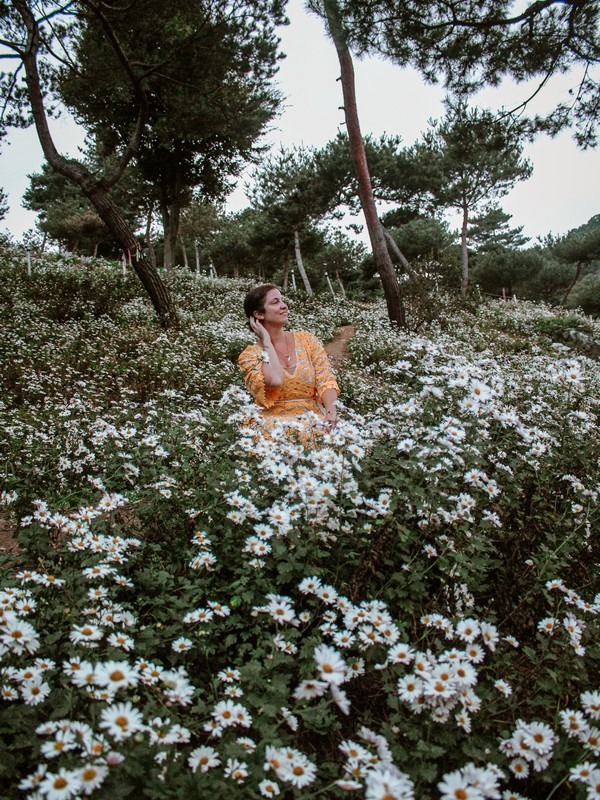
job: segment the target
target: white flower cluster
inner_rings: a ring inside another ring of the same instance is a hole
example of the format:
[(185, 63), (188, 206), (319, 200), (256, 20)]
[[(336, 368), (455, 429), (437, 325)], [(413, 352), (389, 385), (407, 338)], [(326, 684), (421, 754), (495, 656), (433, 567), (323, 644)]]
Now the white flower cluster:
[(0, 675), (2, 682), (0, 689), (1, 699), (11, 702), (21, 699), (26, 705), (35, 706), (43, 702), (49, 695), (51, 691), (51, 686), (46, 679), (46, 674), (54, 670), (55, 666), (54, 661), (38, 658), (31, 664), (21, 668), (7, 666), (0, 668)]
[(8, 491), (3, 489), (0, 493), (0, 506), (4, 505), (7, 506), (15, 503), (18, 498), (18, 493), (13, 490)]
[(550, 726), (542, 722), (532, 722), (528, 723), (521, 719), (516, 722), (514, 731), (510, 737), (500, 742), (499, 750), (510, 759), (509, 767), (514, 776), (518, 778), (526, 778), (532, 769), (537, 772), (541, 772), (547, 768), (553, 755), (553, 750), (558, 738)]
[[(81, 766), (69, 769), (61, 767), (52, 771), (49, 763), (40, 763), (34, 772), (21, 780), (19, 787), (22, 791), (36, 792), (34, 796), (57, 800), (84, 795), (90, 795), (103, 784), (109, 773), (110, 766), (122, 762), (122, 755), (112, 751), (109, 743), (103, 734), (97, 734), (88, 724), (66, 719), (40, 725), (35, 732), (40, 736), (53, 737), (42, 744), (40, 753), (50, 762), (54, 762), (63, 753), (80, 756)], [(127, 727), (129, 715), (126, 709), (122, 721), (123, 727)], [(114, 726), (120, 731), (120, 725)]]
[[(252, 454), (252, 466), (257, 468), (264, 479), (264, 487), (249, 483), (245, 493), (241, 488), (224, 496), (231, 509), (226, 516), (230, 521), (241, 526), (251, 519), (253, 533), (246, 537), (243, 552), (249, 555), (248, 565), (253, 568), (263, 568), (272, 550), (271, 538), (288, 537), (300, 522), (308, 524), (316, 537), (324, 541), (334, 541), (339, 531), (346, 532), (352, 528), (348, 521), (348, 514), (342, 511), (343, 503), (351, 504), (351, 517), (382, 518), (391, 513), (392, 490), (384, 489), (373, 499), (360, 492), (353, 470), (360, 470), (360, 463), (373, 439), (369, 434), (365, 420), (348, 412), (346, 416), (354, 418), (340, 421), (334, 432), (322, 435), (322, 447), (308, 449), (294, 444), (285, 428), (271, 430), (268, 438), (253, 430), (251, 434), (243, 426), (235, 448), (241, 450), (241, 455)], [(259, 499), (270, 483), (275, 484), (279, 489), (277, 499), (259, 509)], [(232, 416), (233, 421), (247, 422), (249, 411), (245, 410)], [(227, 402), (231, 402), (234, 396), (229, 392)], [(241, 483), (248, 483), (240, 473)]]
[[(581, 644), (586, 625), (585, 621), (569, 611), (562, 619), (552, 616), (541, 619), (537, 624), (537, 628), (540, 632), (556, 636), (562, 628), (567, 634), (569, 644), (578, 656), (584, 656), (587, 649)], [(592, 601), (586, 601), (576, 592), (568, 588), (561, 579), (554, 579), (546, 582), (546, 588), (550, 591), (556, 591), (562, 593), (564, 601), (567, 605), (575, 606), (581, 612), (596, 616), (600, 613), (600, 595), (596, 595)]]
[(590, 762), (581, 762), (575, 767), (571, 768), (569, 775), (571, 781), (581, 783), (587, 791), (586, 796), (587, 800), (596, 800), (600, 795), (600, 769), (596, 763)]
[(211, 572), (214, 568), (217, 560), (211, 549), (211, 538), (203, 531), (196, 531), (192, 538), (192, 543), (200, 551), (190, 560), (188, 565), (195, 570), (199, 570), (204, 569)]
[(377, 734), (366, 726), (362, 726), (358, 732), (358, 736), (364, 744), (349, 739), (342, 742), (338, 747), (345, 757), (343, 777), (336, 781), (336, 785), (347, 791), (359, 790), (364, 787), (366, 799), (378, 800), (388, 796), (396, 800), (414, 800), (414, 785), (408, 776), (399, 770), (393, 762), (392, 755), (388, 742), (381, 734)]
[(297, 788), (303, 788), (314, 782), (317, 772), (316, 766), (301, 752), (294, 748), (280, 748), (267, 745), (265, 752), (265, 769), (273, 769), (278, 779)]
[[(460, 619), (454, 624), (440, 614), (431, 614), (421, 618), (422, 625), (442, 631), (446, 639), (460, 641), (465, 645), (446, 650), (437, 656), (430, 651), (422, 652), (405, 642), (400, 642), (400, 631), (383, 603), (379, 601), (362, 602), (357, 607), (338, 595), (334, 588), (321, 583), (320, 579), (313, 577), (303, 580), (299, 587), (303, 594), (313, 594), (336, 608), (336, 613), (326, 612), (326, 621), (321, 627), (322, 635), (329, 637), (340, 649), (357, 648), (363, 651), (375, 645), (387, 647), (386, 661), (376, 667), (382, 670), (394, 665), (412, 666), (412, 670), (398, 679), (398, 696), (415, 713), (430, 712), (431, 719), (438, 722), (446, 722), (454, 710), (457, 724), (469, 732), (471, 725), (470, 714), (479, 710), (482, 703), (473, 690), (478, 680), (476, 665), (484, 661), (486, 649), (493, 653), (499, 641), (499, 633), (493, 624), (471, 618)], [(363, 670), (360, 658), (350, 670), (333, 648), (323, 646), (324, 650), (314, 653), (318, 665), (324, 656), (331, 675), (344, 678), (334, 682), (339, 685), (351, 674)], [(318, 681), (305, 681), (296, 691), (296, 697), (308, 699), (323, 695), (330, 681), (325, 680), (322, 670)], [(496, 688), (505, 695), (511, 694), (508, 682), (499, 682)], [(290, 609), (288, 617), (293, 624), (296, 618), (288, 597), (286, 607)], [(344, 694), (342, 700), (344, 708), (350, 707)]]
[(5, 654), (11, 652), (19, 656), (24, 653), (33, 654), (39, 649), (39, 635), (33, 625), (24, 619), (36, 609), (36, 603), (29, 591), (16, 588), (7, 587), (0, 592), (0, 658)]
[[(504, 491), (502, 473), (512, 476), (515, 463), (538, 468), (542, 459), (551, 455), (558, 442), (557, 432), (566, 420), (569, 427), (584, 434), (590, 433), (594, 415), (580, 407), (584, 383), (594, 382), (591, 368), (586, 371), (585, 360), (557, 361), (545, 358), (505, 359), (494, 358), (490, 349), (479, 353), (453, 338), (438, 335), (435, 341), (398, 334), (397, 349), (403, 357), (385, 369), (390, 378), (386, 383), (386, 399), (376, 412), (381, 419), (379, 430), (385, 430), (400, 452), (410, 459), (413, 469), (421, 469), (430, 489), (421, 500), (411, 500), (422, 529), (453, 525), (469, 526), (482, 521), (501, 528), (502, 520), (495, 505)], [(456, 492), (450, 497), (439, 491), (436, 475), (443, 470), (462, 471), (474, 459), (488, 461), (497, 472), (468, 470), (464, 481), (477, 492)], [(499, 426), (510, 436), (512, 464), (507, 464), (507, 452), (498, 457), (485, 446)], [(585, 506), (575, 503), (572, 510), (576, 522), (585, 522)], [(356, 338), (357, 348), (370, 336), (366, 319)], [(536, 391), (536, 402), (526, 401), (521, 412), (515, 403)], [(363, 344), (368, 352), (371, 342)], [(481, 480), (472, 480), (481, 472)]]
[(578, 392), (583, 392), (585, 387), (582, 368), (580, 362), (576, 359), (563, 359), (549, 365), (548, 370), (549, 376), (551, 380), (557, 383), (566, 385)]
[[(190, 739), (189, 731), (178, 724), (171, 723), (169, 719), (157, 717), (145, 724), (141, 713), (129, 702), (113, 703), (101, 712), (98, 726), (104, 733), (99, 733), (85, 723), (66, 719), (44, 723), (35, 730), (39, 736), (50, 737), (40, 747), (41, 754), (49, 761), (53, 761), (63, 754), (80, 757), (81, 766), (69, 769), (61, 768), (53, 772), (47, 764), (40, 764), (35, 771), (20, 782), (20, 790), (37, 792), (34, 796), (57, 800), (91, 794), (103, 784), (112, 766), (116, 766), (124, 760), (124, 756), (113, 749), (111, 741), (118, 744), (134, 735), (144, 735), (154, 745), (165, 747), (187, 743)], [(156, 757), (159, 764), (162, 758)]]
[[(421, 624), (442, 631), (449, 641), (458, 640), (467, 644), (461, 648), (453, 648), (435, 656), (431, 651), (420, 652), (407, 645), (398, 645), (388, 653), (388, 662), (412, 666), (412, 671), (398, 680), (398, 695), (414, 713), (421, 713), (428, 708), (433, 721), (446, 722), (454, 710), (460, 707), (455, 714), (455, 722), (469, 733), (471, 726), (470, 714), (478, 711), (482, 704), (473, 687), (478, 683), (478, 674), (475, 666), (484, 660), (486, 650), (475, 640), (479, 639), (490, 652), (495, 651), (499, 638), (497, 628), (490, 623), (472, 618), (462, 618), (454, 625), (440, 614), (431, 614), (421, 618)], [(507, 691), (502, 684), (497, 689)]]
[(461, 798), (465, 800), (496, 800), (501, 797), (499, 782), (504, 776), (503, 772), (493, 764), (481, 769), (470, 762), (459, 770), (454, 771), (445, 775), (443, 780), (437, 784), (441, 800), (457, 800)]
[(600, 614), (600, 594), (596, 594), (592, 601), (585, 601), (576, 591), (569, 589), (561, 579), (554, 579), (546, 582), (546, 588), (550, 591), (558, 591), (562, 593), (566, 604), (575, 606), (579, 610), (595, 616)]
[[(486, 651), (494, 652), (501, 638), (495, 625), (472, 618), (462, 618), (454, 623), (437, 613), (420, 618), (423, 626), (440, 631), (447, 640), (458, 640), (463, 646), (444, 651), (436, 657), (431, 650), (423, 652), (402, 641), (399, 629), (382, 601), (365, 601), (354, 605), (333, 587), (312, 575), (299, 584), (300, 594), (317, 597), (325, 606), (320, 630), (323, 637), (331, 640), (332, 644), (324, 642), (314, 647), (312, 654), (316, 674), (299, 682), (294, 691), (294, 699), (301, 703), (328, 696), (345, 715), (351, 712), (351, 702), (344, 688), (352, 679), (366, 672), (364, 660), (349, 655), (353, 649), (365, 651), (376, 645), (386, 648), (386, 660), (375, 669), (397, 671), (399, 667), (411, 666), (413, 670), (398, 679), (398, 696), (416, 714), (428, 709), (432, 720), (446, 723), (454, 710), (456, 723), (469, 733), (471, 725), (470, 715), (481, 707), (481, 701), (473, 691), (479, 677), (475, 666), (483, 661)], [(347, 790), (364, 788), (365, 797), (381, 797), (375, 792), (386, 786), (390, 797), (412, 797), (412, 783), (392, 764), (389, 746), (385, 738), (363, 728), (360, 735), (377, 748), (375, 754), (363, 744), (348, 739), (339, 747), (346, 756), (343, 777), (336, 783)], [(469, 787), (468, 796), (487, 798), (500, 797), (498, 783), (503, 774), (495, 767), (481, 770), (471, 765), (446, 776), (443, 786), (444, 797), (451, 797), (451, 787)], [(292, 597), (270, 594), (265, 605), (254, 607), (253, 614), (265, 614), (280, 627), (298, 628), (308, 618), (297, 612)], [(509, 696), (512, 690), (508, 681), (498, 680), (493, 685), (503, 696)], [(298, 649), (278, 635), (287, 653), (294, 654)], [(513, 637), (505, 637), (511, 646), (518, 646)]]
[(592, 724), (591, 720), (600, 721), (600, 691), (586, 691), (580, 695), (581, 710), (565, 709), (560, 712), (560, 718), (562, 727), (569, 737), (576, 739), (580, 742), (585, 750), (589, 751), (596, 757), (600, 757), (600, 727)]
[(206, 607), (199, 607), (187, 613), (183, 618), (184, 624), (189, 625), (200, 623), (202, 624), (210, 622), (214, 616), (222, 617), (226, 617), (230, 615), (231, 609), (227, 606), (217, 601), (207, 601)]

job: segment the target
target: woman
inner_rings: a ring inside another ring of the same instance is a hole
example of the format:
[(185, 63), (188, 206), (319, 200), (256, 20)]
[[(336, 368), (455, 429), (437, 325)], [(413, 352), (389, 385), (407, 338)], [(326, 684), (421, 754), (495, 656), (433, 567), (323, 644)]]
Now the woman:
[(334, 374), (323, 346), (313, 334), (303, 331), (285, 331), (288, 320), (288, 308), (278, 288), (271, 284), (264, 284), (250, 291), (245, 298), (244, 307), (250, 329), (256, 334), (258, 341), (245, 349), (237, 360), (243, 372), (246, 386), (261, 409), (260, 414), (267, 429), (276, 422), (294, 419), (311, 412), (317, 415), (332, 429), (337, 421), (335, 401), (340, 392)]

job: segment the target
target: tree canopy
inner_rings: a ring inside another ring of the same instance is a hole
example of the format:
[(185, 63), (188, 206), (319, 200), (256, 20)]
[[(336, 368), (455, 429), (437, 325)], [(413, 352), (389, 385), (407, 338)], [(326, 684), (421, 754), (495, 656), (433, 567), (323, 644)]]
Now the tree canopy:
[[(488, 85), (497, 86), (505, 76), (520, 82), (533, 78), (540, 88), (553, 76), (576, 69), (576, 88), (566, 101), (560, 101), (546, 116), (535, 118), (533, 129), (553, 132), (571, 126), (578, 144), (585, 147), (594, 145), (597, 140), (596, 126), (599, 118), (597, 65), (600, 57), (600, 4), (594, 0), (534, 0), (518, 10), (510, 0), (398, 0), (377, 0), (367, 3), (362, 0), (347, 0), (339, 4), (346, 42), (357, 56), (379, 55), (401, 66), (411, 66), (420, 71), (427, 82), (442, 82), (452, 93), (467, 94)], [(309, 0), (309, 8), (323, 19), (327, 18), (327, 0)]]
[(570, 294), (577, 283), (586, 273), (591, 271), (595, 273), (597, 278), (600, 265), (600, 214), (594, 216), (585, 224), (568, 232), (566, 236), (555, 238), (550, 236), (548, 241), (550, 254), (561, 264), (569, 268), (570, 275), (568, 285), (561, 301), (562, 306), (566, 304)]
[(509, 224), (512, 216), (497, 206), (493, 206), (483, 214), (473, 220), (468, 230), (468, 235), (470, 242), (476, 245), (478, 252), (495, 252), (507, 250), (514, 250), (525, 245), (530, 239), (522, 233), (524, 225), (513, 228)]
[(419, 142), (411, 149), (413, 157), (429, 180), (429, 189), (427, 193), (434, 208), (453, 208), (461, 212), (462, 277), (461, 292), (465, 297), (469, 283), (469, 271), (467, 242), (470, 220), (474, 214), (481, 214), (492, 209), (497, 200), (509, 191), (516, 182), (530, 176), (532, 169), (530, 162), (523, 158), (523, 130), (509, 118), (499, 117), (491, 111), (469, 107), (463, 99), (446, 101), (447, 112), (445, 118), (435, 121)]
[[(44, 163), (40, 172), (29, 175), (29, 185), (23, 194), (23, 207), (38, 213), (37, 225), (44, 235), (70, 251), (91, 255), (119, 256), (118, 247), (111, 233), (90, 202), (81, 192), (76, 185)], [(137, 228), (141, 220), (141, 189), (136, 172), (130, 167), (125, 174), (126, 179), (118, 184), (113, 191), (116, 199), (128, 223), (133, 229)], [(92, 170), (95, 165), (86, 157), (86, 162)]]
[[(271, 82), (276, 70), (278, 41), (273, 26), (282, 20), (280, 6), (270, 3), (271, 20), (252, 15), (268, 8), (256, 2), (175, 0), (169, 3), (146, 0), (143, 15), (137, 2), (121, 7), (106, 6), (102, 13), (118, 37), (121, 49), (135, 59), (137, 71), (143, 76), (149, 99), (147, 125), (134, 159), (160, 211), (164, 227), (166, 267), (172, 268), (180, 211), (191, 199), (193, 191), (207, 200), (222, 200), (232, 188), (231, 180), (256, 153), (256, 141), (277, 111), (279, 96)], [(60, 97), (94, 135), (106, 153), (121, 149), (128, 139), (137, 89), (119, 67), (120, 54), (115, 50), (92, 14), (85, 15), (74, 45), (77, 71), (61, 69)]]
[(0, 220), (4, 219), (8, 212), (8, 199), (6, 194), (0, 186)]
[[(284, 18), (280, 0), (180, 0), (168, 4), (135, 0), (121, 7), (101, 0), (80, 0), (68, 3), (13, 0), (3, 4), (0, 20), (0, 56), (15, 68), (0, 75), (5, 123), (24, 125), (33, 120), (45, 155), (52, 167), (79, 187), (90, 200), (123, 250), (132, 254), (132, 261), (164, 325), (174, 324), (177, 318), (168, 291), (151, 264), (139, 250), (139, 243), (110, 192), (137, 153), (142, 165), (144, 152), (156, 141), (152, 164), (168, 151), (170, 157), (164, 159), (167, 176), (160, 191), (167, 211), (177, 218), (183, 194), (192, 181), (212, 180), (211, 191), (216, 194), (215, 177), (223, 172), (223, 158), (233, 163), (246, 152), (275, 111), (276, 101), (268, 82), (275, 69), (277, 40), (273, 27)], [(62, 103), (70, 103), (78, 119), (88, 127), (111, 155), (107, 168), (93, 173), (83, 162), (60, 155), (50, 133), (47, 117)], [(193, 178), (187, 171), (197, 138), (201, 138), (203, 158)], [(228, 139), (227, 126), (238, 131), (235, 141)], [(239, 134), (240, 114), (248, 127)], [(202, 112), (194, 117), (197, 106)], [(167, 206), (174, 202), (174, 212)]]

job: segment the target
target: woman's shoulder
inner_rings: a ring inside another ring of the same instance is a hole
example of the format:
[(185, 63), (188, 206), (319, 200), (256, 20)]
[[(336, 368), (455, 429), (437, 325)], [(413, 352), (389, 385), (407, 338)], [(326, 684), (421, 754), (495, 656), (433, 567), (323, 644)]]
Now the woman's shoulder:
[(262, 348), (259, 342), (255, 341), (250, 343), (246, 346), (242, 352), (243, 353), (255, 351)]
[(293, 332), (297, 342), (299, 340), (309, 346), (319, 345), (320, 341), (317, 336), (313, 333), (309, 331), (303, 330), (294, 331)]
[(295, 335), (293, 336), (302, 339), (313, 340), (317, 339), (315, 335), (309, 331), (303, 330), (295, 330), (291, 332)]
[(254, 358), (260, 354), (262, 350), (262, 348), (258, 342), (254, 342), (247, 345), (243, 351), (239, 354), (238, 359), (238, 363), (246, 362), (250, 358)]

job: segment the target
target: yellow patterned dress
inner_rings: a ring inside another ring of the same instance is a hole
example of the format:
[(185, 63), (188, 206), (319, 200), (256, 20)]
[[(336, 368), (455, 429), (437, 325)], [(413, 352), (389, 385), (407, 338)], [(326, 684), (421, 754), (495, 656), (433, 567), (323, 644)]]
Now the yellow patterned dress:
[(324, 409), (322, 403), (323, 393), (328, 389), (334, 389), (339, 395), (339, 388), (325, 350), (319, 340), (311, 333), (303, 331), (293, 331), (295, 345), (296, 367), (292, 372), (283, 367), (283, 384), (278, 387), (266, 387), (262, 370), (264, 359), (264, 351), (259, 341), (249, 346), (238, 356), (238, 363), (244, 374), (245, 385), (261, 409), (260, 413), (261, 419), (267, 431), (275, 424), (286, 420), (297, 420), (311, 411), (324, 419)]

